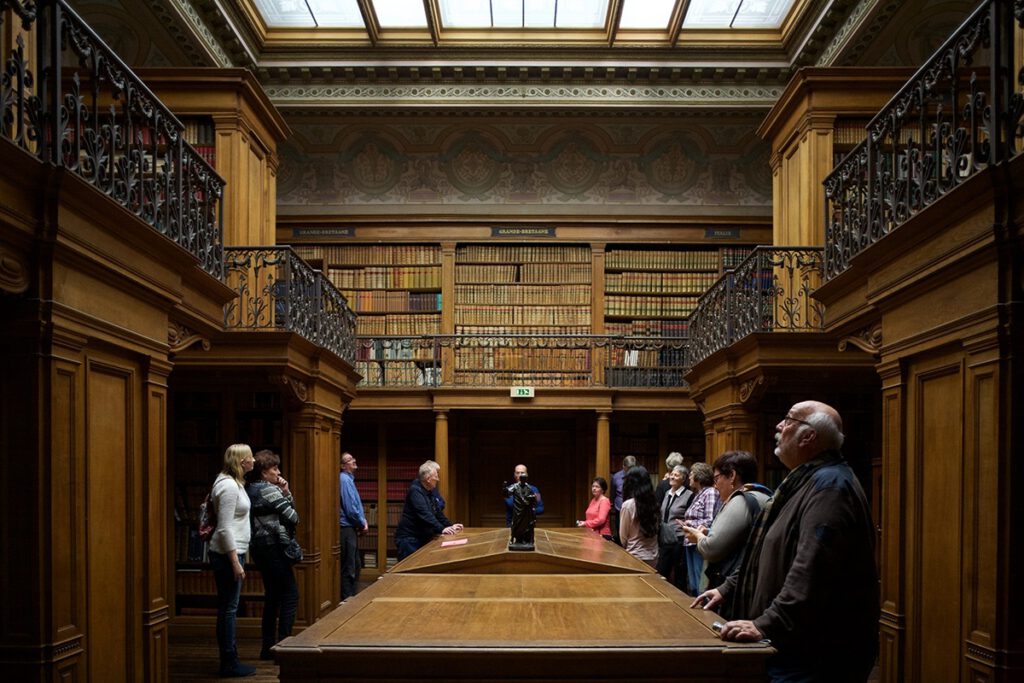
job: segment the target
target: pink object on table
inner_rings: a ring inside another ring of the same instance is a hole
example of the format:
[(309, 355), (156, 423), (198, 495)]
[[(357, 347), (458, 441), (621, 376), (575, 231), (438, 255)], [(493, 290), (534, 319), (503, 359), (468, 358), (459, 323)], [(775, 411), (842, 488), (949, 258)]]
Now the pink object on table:
[(442, 541), (441, 547), (446, 547), (460, 545), (464, 544), (468, 542), (468, 538), (464, 538), (460, 539), (446, 541)]

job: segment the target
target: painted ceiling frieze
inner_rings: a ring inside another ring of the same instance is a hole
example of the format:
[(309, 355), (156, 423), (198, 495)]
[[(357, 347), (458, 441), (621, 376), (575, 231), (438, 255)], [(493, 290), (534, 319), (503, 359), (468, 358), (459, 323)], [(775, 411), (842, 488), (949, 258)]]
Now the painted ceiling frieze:
[(292, 123), (293, 138), (279, 150), (278, 201), (280, 207), (328, 207), (376, 206), (396, 213), (442, 211), (451, 206), (480, 206), (513, 212), (522, 206), (585, 206), (601, 205), (741, 207), (767, 209), (771, 204), (771, 181), (767, 146), (752, 133), (756, 122), (700, 123), (692, 121), (644, 125), (625, 123), (539, 123), (527, 125), (438, 122), (401, 124), (379, 123)]

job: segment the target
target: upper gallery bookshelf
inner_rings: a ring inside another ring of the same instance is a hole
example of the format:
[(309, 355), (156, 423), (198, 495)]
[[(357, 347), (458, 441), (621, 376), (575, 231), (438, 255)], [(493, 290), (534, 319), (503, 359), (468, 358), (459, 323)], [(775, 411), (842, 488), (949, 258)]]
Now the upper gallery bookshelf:
[[(592, 249), (584, 245), (465, 244), (458, 247), (455, 254), (455, 294), (454, 317), (456, 334), (505, 335), (586, 335), (592, 332), (591, 297), (592, 269)], [(585, 383), (590, 372), (590, 354), (584, 348), (524, 349), (511, 344), (506, 347), (490, 344), (477, 346), (467, 343), (460, 348), (455, 360), (456, 383), (463, 379), (470, 384), (518, 384), (570, 386)]]
[(216, 131), (212, 117), (201, 116), (185, 117), (182, 121), (184, 128), (184, 138), (211, 167), (216, 168)]
[(675, 249), (632, 246), (615, 246), (608, 249), (605, 259), (605, 281), (604, 300), (605, 332), (612, 335), (683, 337), (687, 336), (689, 317), (696, 307), (699, 297), (717, 280), (721, 273), (739, 263), (751, 251), (745, 247), (700, 248), (687, 247)]

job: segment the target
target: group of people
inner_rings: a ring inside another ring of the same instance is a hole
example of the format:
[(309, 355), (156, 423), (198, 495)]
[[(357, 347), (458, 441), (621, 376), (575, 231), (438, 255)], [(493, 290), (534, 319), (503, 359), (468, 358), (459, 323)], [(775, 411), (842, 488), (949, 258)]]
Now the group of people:
[(873, 552), (874, 530), (865, 493), (840, 450), (844, 440), (841, 417), (835, 409), (816, 400), (797, 403), (775, 427), (775, 454), (790, 472), (774, 492), (757, 482), (757, 461), (751, 453), (738, 450), (725, 452), (710, 465), (700, 462), (687, 469), (678, 453), (668, 455), (666, 476), (655, 490), (648, 473), (631, 455), (624, 458), (622, 470), (613, 476), (613, 499), (607, 498), (608, 484), (601, 476), (594, 479), (585, 519), (576, 523), (620, 544), (636, 558), (647, 563), (677, 586), (695, 596), (692, 607), (715, 610), (729, 619), (721, 628), (721, 638), (735, 642), (769, 640), (778, 653), (768, 661), (768, 679), (774, 682), (864, 682), (869, 675), (878, 652), (879, 591)]
[(281, 475), (279, 456), (266, 449), (254, 454), (247, 444), (233, 444), (226, 449), (222, 470), (215, 480), (211, 496), (216, 513), (217, 524), (210, 539), (208, 553), (217, 589), (217, 635), (221, 677), (240, 677), (254, 675), (255, 668), (239, 661), (236, 639), (236, 617), (245, 571), (246, 555), (250, 555), (260, 572), (264, 586), (265, 598), (261, 628), (262, 638), (261, 659), (272, 659), (271, 648), (280, 640), (291, 634), (298, 602), (298, 590), (289, 551), (299, 519), (288, 483)]
[[(593, 478), (585, 518), (575, 523), (615, 542), (695, 598), (691, 607), (715, 610), (730, 620), (721, 626), (721, 638), (734, 641), (769, 640), (778, 653), (769, 660), (768, 673), (771, 681), (865, 681), (877, 656), (878, 583), (873, 554), (874, 529), (864, 491), (840, 451), (844, 439), (839, 412), (824, 403), (809, 401), (795, 404), (776, 427), (776, 455), (790, 472), (774, 492), (757, 482), (757, 460), (747, 451), (724, 452), (710, 466), (700, 461), (687, 468), (678, 452), (668, 455), (666, 477), (654, 488), (650, 474), (629, 455), (612, 478), (612, 499), (605, 478)], [(239, 662), (235, 645), (235, 620), (246, 554), (251, 549), (266, 589), (262, 658), (278, 640), (290, 634), (297, 604), (297, 587), (285, 549), (298, 521), (288, 484), (281, 476), (278, 456), (269, 451), (252, 453), (244, 444), (229, 447), (213, 490), (219, 520), (209, 549), (218, 591), (217, 635), (223, 676), (249, 675), (254, 669)], [(404, 559), (439, 535), (455, 535), (464, 527), (445, 516), (445, 502), (438, 490), (441, 465), (428, 459), (408, 489), (395, 536), (398, 561)], [(354, 482), (356, 458), (345, 452), (340, 477), (343, 599), (355, 593), (359, 570), (356, 536), (369, 528)], [(517, 465), (514, 477), (537, 515), (544, 510), (539, 488), (526, 482), (526, 465)], [(516, 501), (512, 486), (505, 486), (507, 523), (511, 525)]]

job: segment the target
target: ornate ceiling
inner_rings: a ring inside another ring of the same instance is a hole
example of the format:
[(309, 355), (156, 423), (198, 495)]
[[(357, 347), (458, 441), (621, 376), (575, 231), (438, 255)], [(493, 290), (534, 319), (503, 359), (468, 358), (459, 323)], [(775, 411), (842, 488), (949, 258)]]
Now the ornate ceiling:
[[(668, 28), (663, 31), (616, 31), (608, 25), (590, 32), (511, 32), (447, 31), (439, 24), (415, 30), (370, 28), (351, 29), (269, 28), (252, 0), (81, 0), (71, 3), (131, 65), (243, 66), (255, 70), (272, 100), (284, 110), (339, 108), (349, 110), (465, 109), (611, 111), (700, 112), (743, 109), (763, 112), (772, 105), (795, 70), (804, 65), (918, 64), (974, 5), (968, 0), (797, 0), (779, 28), (750, 30)], [(437, 12), (438, 0), (423, 0), (428, 16)], [(623, 0), (609, 0), (609, 12), (621, 14)], [(363, 12), (372, 11), (372, 0), (357, 0)], [(675, 4), (674, 23), (687, 1)]]

